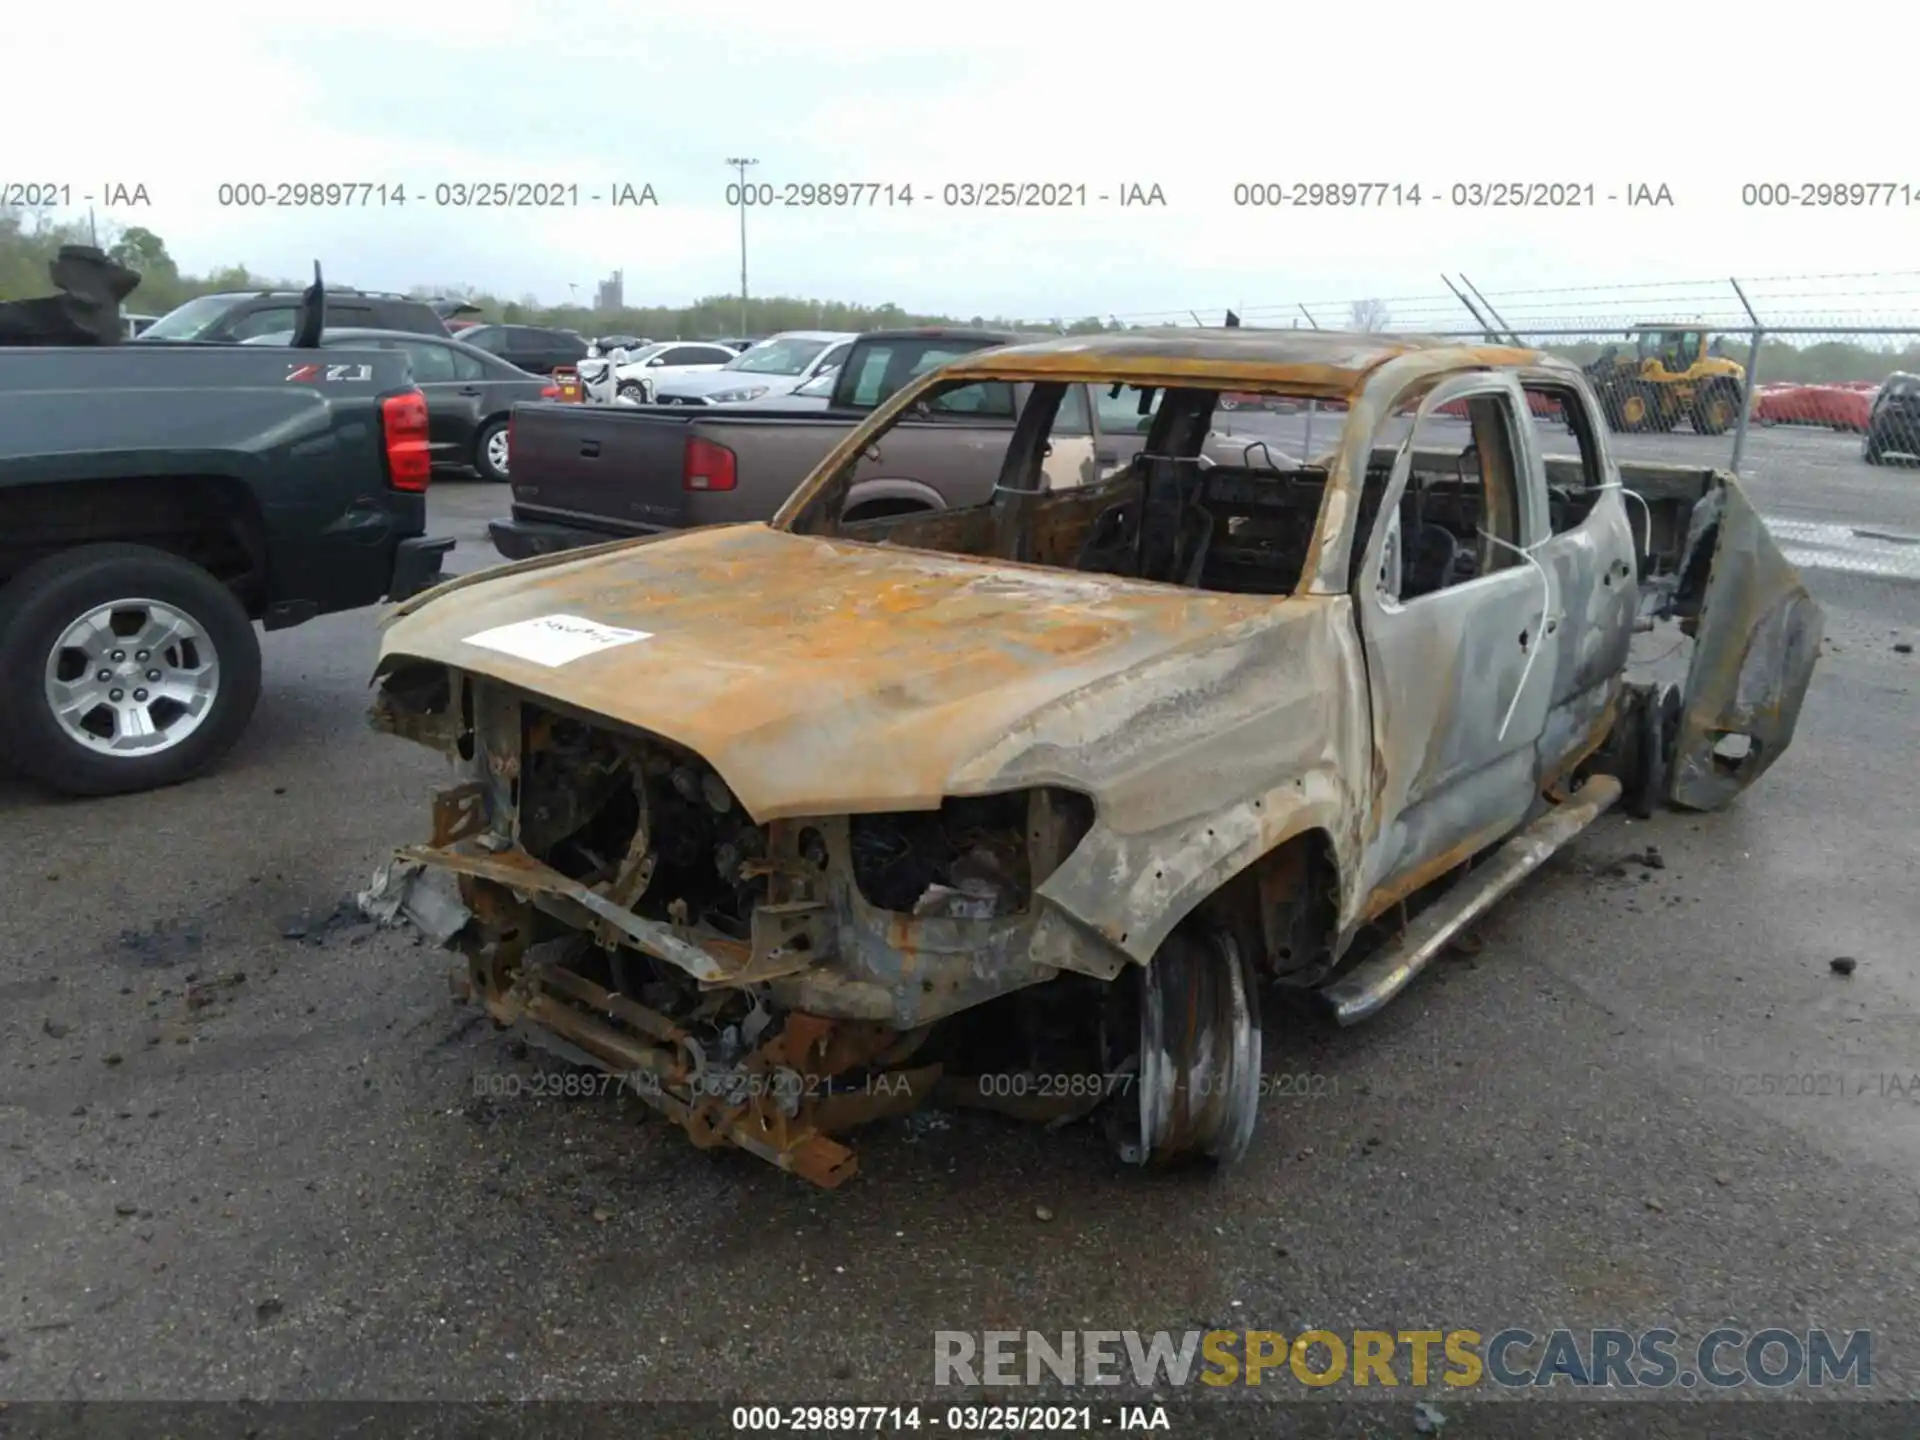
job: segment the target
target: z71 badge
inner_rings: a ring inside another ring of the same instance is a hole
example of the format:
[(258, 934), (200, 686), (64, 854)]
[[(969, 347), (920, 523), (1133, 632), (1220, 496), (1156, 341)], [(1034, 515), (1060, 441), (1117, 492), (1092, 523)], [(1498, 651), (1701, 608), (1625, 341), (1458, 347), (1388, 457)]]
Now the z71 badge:
[(371, 365), (363, 363), (346, 363), (322, 365), (309, 363), (290, 366), (286, 382), (338, 382), (369, 381), (373, 378)]

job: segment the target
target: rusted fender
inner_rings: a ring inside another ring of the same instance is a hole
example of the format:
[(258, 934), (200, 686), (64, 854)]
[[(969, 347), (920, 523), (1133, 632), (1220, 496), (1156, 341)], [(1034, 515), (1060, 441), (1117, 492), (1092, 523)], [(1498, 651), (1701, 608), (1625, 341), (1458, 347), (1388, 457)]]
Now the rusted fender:
[[(1675, 740), (1668, 799), (1674, 804), (1698, 811), (1723, 807), (1767, 771), (1791, 741), (1821, 646), (1825, 616), (1793, 565), (1785, 558), (1737, 481), (1727, 475), (1694, 509), (1684, 573), (1698, 563), (1701, 547), (1711, 547), (1708, 574), (1685, 691), (1680, 730)], [(1736, 760), (1715, 752), (1727, 736), (1746, 736), (1748, 751)]]

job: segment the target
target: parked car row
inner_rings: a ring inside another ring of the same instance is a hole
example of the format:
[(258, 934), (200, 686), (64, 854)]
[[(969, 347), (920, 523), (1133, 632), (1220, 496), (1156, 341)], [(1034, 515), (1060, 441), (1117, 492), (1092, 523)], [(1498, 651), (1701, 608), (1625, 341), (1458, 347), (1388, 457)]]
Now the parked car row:
[(1862, 435), (1862, 457), (1868, 464), (1881, 464), (1889, 458), (1920, 462), (1920, 376), (1894, 371), (1882, 381), (1812, 383), (1782, 382), (1760, 386), (1753, 404), (1752, 419), (1763, 426), (1782, 425), (1818, 426)]
[[(371, 292), (342, 287), (327, 291), (327, 318), (332, 328), (411, 333), (445, 339), (457, 333), (461, 342), (486, 352), (529, 374), (549, 375), (558, 367), (574, 365), (588, 354), (588, 343), (574, 331), (545, 326), (483, 323), (464, 317), (479, 313), (469, 302), (426, 301), (392, 292)], [(137, 338), (147, 342), (237, 343), (292, 331), (302, 292), (286, 290), (264, 290), (251, 292), (225, 292), (194, 298), (144, 327)]]
[(609, 346), (604, 338), (575, 366), (586, 402), (595, 403), (661, 404), (713, 406), (748, 404), (784, 396), (831, 376), (845, 357), (853, 332), (799, 332), (781, 333), (756, 342), (724, 341), (674, 341), (645, 343), (635, 348)]

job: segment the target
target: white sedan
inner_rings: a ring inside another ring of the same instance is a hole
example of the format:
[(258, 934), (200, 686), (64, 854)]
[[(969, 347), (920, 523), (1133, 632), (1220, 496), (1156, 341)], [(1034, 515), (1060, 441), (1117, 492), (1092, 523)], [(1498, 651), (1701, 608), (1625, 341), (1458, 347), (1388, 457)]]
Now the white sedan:
[(614, 378), (618, 396), (632, 401), (649, 402), (660, 383), (684, 376), (718, 369), (737, 358), (736, 352), (722, 345), (704, 342), (658, 342), (639, 350), (627, 352), (625, 362), (614, 365)]
[(838, 374), (838, 366), (825, 371), (790, 393), (783, 393), (742, 401), (714, 402), (714, 407), (736, 410), (775, 409), (787, 411), (824, 410), (830, 408), (832, 395)]

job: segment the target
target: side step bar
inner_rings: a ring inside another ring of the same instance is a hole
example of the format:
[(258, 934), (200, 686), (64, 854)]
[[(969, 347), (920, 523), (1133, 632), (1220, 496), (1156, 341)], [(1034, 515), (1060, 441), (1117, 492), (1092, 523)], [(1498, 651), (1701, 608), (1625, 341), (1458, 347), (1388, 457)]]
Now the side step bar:
[(1372, 956), (1321, 992), (1339, 1024), (1347, 1027), (1369, 1017), (1395, 998), (1459, 931), (1481, 915), (1556, 852), (1611, 808), (1621, 796), (1620, 780), (1608, 775), (1593, 775), (1567, 799), (1500, 846), (1488, 862), (1465, 877), (1455, 891), (1439, 899), (1412, 921), (1398, 941)]

